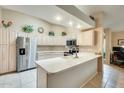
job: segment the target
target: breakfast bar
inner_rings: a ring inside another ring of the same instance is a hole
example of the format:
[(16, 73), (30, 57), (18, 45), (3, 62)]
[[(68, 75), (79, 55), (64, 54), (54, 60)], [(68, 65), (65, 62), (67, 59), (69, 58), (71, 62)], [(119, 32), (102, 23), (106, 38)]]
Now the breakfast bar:
[(37, 87), (40, 88), (78, 88), (83, 86), (84, 85), (96, 75), (98, 71), (98, 58), (102, 56), (100, 55), (96, 55), (93, 53), (78, 53), (78, 58), (76, 58), (73, 56), (66, 56), (53, 58), (45, 59), (37, 61), (36, 60), (37, 68)]

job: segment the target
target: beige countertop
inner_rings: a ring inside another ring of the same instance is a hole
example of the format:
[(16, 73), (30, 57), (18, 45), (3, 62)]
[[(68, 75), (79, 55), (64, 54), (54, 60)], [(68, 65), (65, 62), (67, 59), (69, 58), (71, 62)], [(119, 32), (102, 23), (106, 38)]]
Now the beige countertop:
[(36, 64), (43, 68), (48, 74), (55, 73), (62, 71), (66, 69), (68, 69), (75, 66), (79, 65), (83, 63), (88, 62), (91, 60), (92, 60), (101, 56), (102, 55), (95, 55), (94, 53), (90, 53), (84, 52), (82, 53), (80, 53), (78, 54), (79, 58), (75, 58), (72, 56), (59, 57), (46, 59), (41, 60), (37, 61), (36, 60)]

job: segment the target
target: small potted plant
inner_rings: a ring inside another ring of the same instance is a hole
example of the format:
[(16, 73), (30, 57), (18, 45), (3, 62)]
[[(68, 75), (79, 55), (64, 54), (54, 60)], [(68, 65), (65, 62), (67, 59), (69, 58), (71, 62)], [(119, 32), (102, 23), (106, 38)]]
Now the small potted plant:
[(62, 32), (62, 36), (66, 36), (68, 34), (66, 32)]
[(23, 32), (30, 33), (34, 31), (33, 26), (29, 25), (24, 25), (26, 26), (22, 27)]
[(48, 36), (55, 36), (54, 32), (52, 31), (51, 30), (48, 34), (50, 35)]

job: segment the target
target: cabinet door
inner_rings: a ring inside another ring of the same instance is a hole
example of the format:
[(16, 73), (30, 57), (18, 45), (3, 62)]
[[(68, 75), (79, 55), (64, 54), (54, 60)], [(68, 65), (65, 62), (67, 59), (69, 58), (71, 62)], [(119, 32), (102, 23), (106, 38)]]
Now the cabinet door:
[(11, 45), (10, 47), (9, 45), (9, 72), (14, 71), (16, 71), (16, 46), (15, 45)]
[(0, 29), (0, 44), (2, 44), (2, 29)]
[(5, 30), (6, 31), (2, 30), (2, 44), (8, 44), (9, 42), (9, 31)]
[(2, 45), (2, 73), (4, 73), (8, 72), (8, 66), (9, 66), (8, 62), (9, 50), (9, 46), (7, 45)]
[(86, 46), (93, 46), (94, 44), (94, 31), (90, 30), (91, 31), (82, 32), (81, 37), (81, 45)]
[(2, 45), (0, 45), (0, 73), (2, 73)]
[(15, 31), (11, 31), (9, 35), (9, 44), (12, 45), (16, 45), (16, 32)]

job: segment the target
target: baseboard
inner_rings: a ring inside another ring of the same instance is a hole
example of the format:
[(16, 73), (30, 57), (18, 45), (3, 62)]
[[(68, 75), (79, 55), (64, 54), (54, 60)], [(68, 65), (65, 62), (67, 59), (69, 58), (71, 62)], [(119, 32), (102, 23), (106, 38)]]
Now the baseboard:
[(81, 84), (80, 88), (81, 88), (85, 85), (96, 76), (98, 72), (95, 73), (95, 74), (90, 77), (87, 81), (82, 84)]
[(8, 74), (15, 73), (17, 71), (13, 71), (9, 72), (1, 73), (0, 76)]

